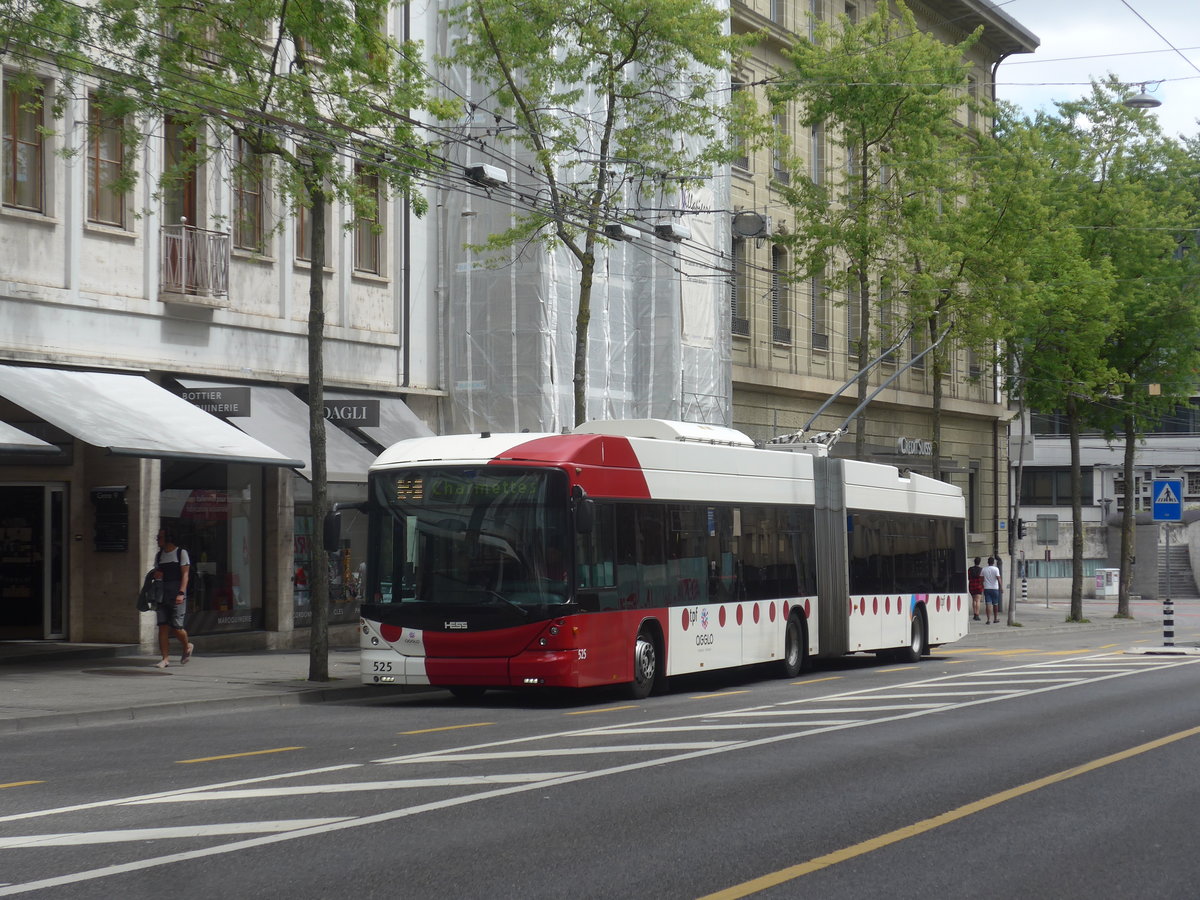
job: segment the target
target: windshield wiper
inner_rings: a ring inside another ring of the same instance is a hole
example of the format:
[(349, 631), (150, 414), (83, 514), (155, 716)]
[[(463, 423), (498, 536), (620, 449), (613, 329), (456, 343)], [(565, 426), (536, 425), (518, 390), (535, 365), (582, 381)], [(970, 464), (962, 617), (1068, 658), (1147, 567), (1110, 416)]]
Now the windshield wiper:
[(482, 588), (481, 591), (487, 597), (492, 598), (504, 604), (509, 606), (520, 613), (526, 618), (530, 615), (529, 610), (504, 596), (496, 591), (486, 588)]

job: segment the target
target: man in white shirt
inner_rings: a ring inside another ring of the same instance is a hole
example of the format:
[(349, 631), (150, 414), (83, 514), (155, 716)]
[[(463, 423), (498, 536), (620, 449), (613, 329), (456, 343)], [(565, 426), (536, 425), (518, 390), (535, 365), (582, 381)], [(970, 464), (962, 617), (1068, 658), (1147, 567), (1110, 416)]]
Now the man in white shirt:
[(987, 564), (983, 569), (983, 590), (985, 601), (985, 622), (990, 623), (998, 623), (1002, 589), (1000, 569), (995, 565), (996, 559), (989, 556)]

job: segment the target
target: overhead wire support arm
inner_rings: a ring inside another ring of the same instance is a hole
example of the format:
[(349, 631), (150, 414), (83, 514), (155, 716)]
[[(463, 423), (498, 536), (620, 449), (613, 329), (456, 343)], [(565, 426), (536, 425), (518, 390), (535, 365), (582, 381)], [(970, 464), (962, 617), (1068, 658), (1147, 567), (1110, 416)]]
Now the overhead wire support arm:
[(898, 377), (940, 345), (949, 334), (953, 326), (952, 324), (947, 326), (940, 336), (927, 347), (903, 365), (898, 367), (896, 371), (883, 382), (868, 396), (853, 411), (833, 433), (828, 446), (832, 446), (841, 435), (846, 433), (848, 426), (867, 405), (884, 390), (890, 386)]
[[(859, 378), (874, 368), (898, 350), (908, 338), (913, 326), (910, 324), (899, 338), (889, 347), (855, 373), (835, 392), (828, 398), (804, 424), (798, 431), (770, 439), (767, 444), (798, 443), (804, 440), (804, 436), (824, 411), (831, 405), (852, 385), (856, 383)], [(828, 434), (838, 434), (834, 432)]]

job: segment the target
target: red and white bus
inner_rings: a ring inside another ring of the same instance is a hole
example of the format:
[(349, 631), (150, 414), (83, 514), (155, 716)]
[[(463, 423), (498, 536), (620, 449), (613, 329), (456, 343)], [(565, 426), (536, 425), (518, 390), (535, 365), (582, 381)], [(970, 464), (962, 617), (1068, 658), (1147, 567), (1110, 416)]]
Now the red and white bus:
[(627, 685), (642, 698), (672, 675), (771, 662), (791, 678), (813, 657), (872, 651), (914, 661), (931, 648), (967, 634), (964, 500), (958, 487), (885, 465), (831, 458), (823, 453), (760, 448), (732, 429), (659, 420), (589, 422), (566, 434), (480, 434), (419, 438), (400, 442), (380, 455), (369, 471), (367, 590), (361, 612), (361, 678), (365, 684), (440, 685), (463, 697), (494, 687)]

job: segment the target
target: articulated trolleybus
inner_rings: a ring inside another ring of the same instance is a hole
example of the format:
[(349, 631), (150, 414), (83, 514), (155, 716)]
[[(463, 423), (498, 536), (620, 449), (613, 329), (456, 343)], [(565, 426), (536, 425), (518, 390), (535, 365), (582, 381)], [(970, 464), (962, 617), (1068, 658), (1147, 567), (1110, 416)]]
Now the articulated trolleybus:
[(367, 684), (436, 685), (463, 697), (495, 688), (530, 686), (575, 687), (624, 684), (642, 698), (673, 675), (772, 662), (786, 678), (802, 672), (810, 658), (869, 651), (915, 661), (931, 647), (957, 640), (967, 633), (964, 501), (959, 488), (886, 465), (831, 458), (822, 446), (790, 445), (764, 450), (733, 429), (660, 420), (590, 422), (566, 434), (487, 434), (430, 437), (401, 441), (380, 455), (369, 471), (368, 592), (361, 613), (361, 678)]

